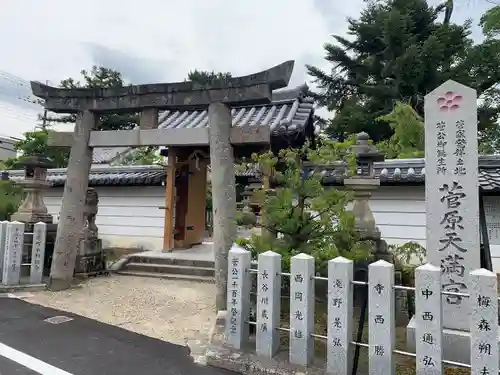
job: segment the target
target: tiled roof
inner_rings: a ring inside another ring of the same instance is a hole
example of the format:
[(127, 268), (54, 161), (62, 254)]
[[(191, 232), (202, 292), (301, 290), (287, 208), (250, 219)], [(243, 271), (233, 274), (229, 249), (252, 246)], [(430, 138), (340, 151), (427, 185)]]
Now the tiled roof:
[[(413, 159), (396, 159), (379, 162), (374, 163), (375, 175), (380, 178), (381, 184), (388, 184), (397, 185), (409, 183), (418, 184), (423, 184), (425, 181), (425, 160), (421, 158)], [(500, 190), (500, 156), (479, 156), (479, 185), (486, 191), (495, 191)], [(326, 166), (322, 168), (320, 173), (322, 174), (324, 183), (334, 185), (343, 183), (345, 169), (341, 164)], [(317, 167), (309, 167), (309, 173), (314, 173), (313, 169), (317, 169)]]
[[(294, 133), (302, 131), (306, 127), (311, 116), (314, 112), (314, 100), (307, 96), (308, 88), (306, 84), (293, 89), (280, 90), (273, 92), (273, 98), (271, 103), (267, 105), (244, 107), (233, 107), (231, 111), (233, 126), (270, 126), (273, 135)], [(187, 128), (203, 128), (208, 127), (208, 114), (206, 110), (202, 111), (167, 111), (159, 113), (159, 128), (164, 129)], [(109, 163), (114, 160), (119, 156), (131, 150), (131, 148), (119, 147), (121, 148), (98, 148), (94, 149), (93, 158), (93, 164), (104, 164)]]
[(107, 164), (113, 161), (125, 153), (130, 151), (132, 149), (128, 147), (109, 147), (105, 148), (95, 148), (93, 151), (93, 164)]
[[(118, 166), (93, 165), (89, 175), (89, 186), (124, 186), (145, 185), (149, 186), (162, 185), (165, 180), (167, 171), (161, 166), (154, 165)], [(54, 186), (63, 186), (66, 180), (67, 168), (59, 168), (55, 169), (48, 169), (47, 176), (47, 180)], [(24, 170), (8, 170), (9, 178), (15, 181), (20, 181), (24, 179)], [(248, 177), (259, 176), (259, 171), (248, 170), (235, 173), (239, 177)]]
[[(166, 173), (165, 169), (161, 166), (141, 165), (139, 166), (93, 166), (89, 175), (89, 186), (95, 186), (118, 185), (122, 186), (131, 185), (162, 185), (165, 179)], [(58, 168), (56, 169), (49, 169), (47, 175), (47, 181), (53, 184), (53, 186), (63, 186), (66, 180), (67, 168)], [(24, 177), (24, 170), (9, 170), (9, 178), (15, 181), (21, 181)]]
[[(98, 165), (92, 167), (89, 182), (90, 186), (115, 185), (160, 185), (164, 182), (166, 175), (166, 170), (160, 166), (141, 165), (137, 166), (110, 166)], [(383, 185), (423, 184), (425, 180), (425, 166), (424, 159), (396, 159), (375, 163), (375, 171)], [(481, 156), (479, 160), (479, 184), (486, 191), (500, 191), (500, 156)], [(345, 167), (341, 164), (319, 167), (324, 183), (330, 185), (339, 185), (343, 183)], [(55, 186), (63, 186), (66, 179), (66, 168), (48, 169), (47, 180)], [(255, 168), (249, 168), (248, 170), (235, 173), (239, 177), (260, 177), (260, 172)], [(23, 180), (24, 170), (10, 170), (9, 177), (15, 181)], [(312, 173), (319, 168), (312, 166), (305, 168), (306, 173)]]
[[(284, 133), (292, 133), (300, 131), (305, 128), (308, 120), (313, 112), (313, 98), (306, 97), (307, 89), (305, 85), (297, 89), (274, 93), (272, 102), (266, 105), (236, 108), (232, 108), (231, 112), (232, 118), (232, 126), (238, 127), (243, 126), (269, 126), (273, 134)], [(180, 128), (201, 128), (208, 127), (208, 115), (207, 110), (201, 111), (167, 111), (160, 114), (159, 123), (159, 128), (169, 129)]]

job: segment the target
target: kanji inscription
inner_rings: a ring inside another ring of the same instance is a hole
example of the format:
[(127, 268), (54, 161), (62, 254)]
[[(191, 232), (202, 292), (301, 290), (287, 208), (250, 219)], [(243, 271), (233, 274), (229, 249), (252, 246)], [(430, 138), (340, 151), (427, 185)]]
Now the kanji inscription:
[(444, 323), (446, 328), (467, 330), (469, 325), (469, 306), (465, 303), (463, 294), (468, 293), (469, 272), (480, 267), (479, 240), (478, 154), (477, 147), (477, 99), (476, 92), (470, 88), (453, 81), (448, 81), (425, 97), (425, 174), (426, 196), (426, 245), (428, 262), (441, 268), (442, 288), (449, 293), (443, 294), (444, 314), (448, 317)]

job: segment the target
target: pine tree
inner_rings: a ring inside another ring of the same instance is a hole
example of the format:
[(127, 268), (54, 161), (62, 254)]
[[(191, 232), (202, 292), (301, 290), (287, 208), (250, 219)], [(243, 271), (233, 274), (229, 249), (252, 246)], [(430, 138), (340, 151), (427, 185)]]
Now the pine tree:
[(215, 81), (223, 81), (232, 78), (231, 73), (227, 72), (220, 72), (216, 73), (215, 71), (203, 71), (195, 69), (194, 71), (189, 72), (187, 80), (203, 85), (209, 84)]
[[(117, 88), (122, 87), (126, 84), (120, 72), (100, 66), (93, 66), (90, 71), (83, 69), (81, 72), (83, 82), (70, 78), (62, 80), (59, 87), (70, 89), (73, 88)], [(132, 129), (139, 124), (139, 117), (137, 113), (127, 113), (121, 114), (110, 113), (100, 115), (99, 130), (127, 130)], [(68, 115), (61, 117), (49, 118), (48, 121), (54, 123), (74, 123), (76, 119), (76, 115)]]
[(375, 121), (381, 116), (393, 111), (396, 101), (407, 102), (419, 115), (423, 116), (423, 100), (425, 95), (447, 80), (452, 79), (476, 89), (479, 96), (485, 99), (479, 111), (479, 130), (484, 131), (495, 126), (499, 111), (497, 103), (489, 99), (493, 95), (491, 91), (500, 80), (500, 42), (488, 41), (475, 45), (470, 37), (470, 22), (460, 25), (451, 22), (452, 2), (448, 2), (433, 9), (425, 0), (382, 0), (369, 2), (358, 19), (348, 19), (349, 38), (334, 35), (334, 42), (325, 44), (326, 60), (332, 64), (331, 72), (325, 72), (313, 66), (308, 66), (308, 72), (315, 79), (321, 90), (316, 96), (319, 103), (336, 112), (335, 117), (328, 122), (326, 131), (333, 137), (341, 139), (361, 131), (366, 131), (374, 141), (389, 139), (394, 132), (387, 121)]

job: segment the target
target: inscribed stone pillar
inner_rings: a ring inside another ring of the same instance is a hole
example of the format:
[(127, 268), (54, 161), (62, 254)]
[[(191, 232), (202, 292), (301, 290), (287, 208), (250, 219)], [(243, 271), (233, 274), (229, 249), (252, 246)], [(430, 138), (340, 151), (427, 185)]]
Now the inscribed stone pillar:
[[(477, 98), (475, 90), (451, 80), (440, 86), (425, 97), (425, 134), (426, 234), (427, 259), (432, 264), (442, 269), (442, 287), (444, 291), (467, 293), (469, 272), (480, 267), (479, 209), (478, 182), (477, 111)], [(444, 328), (468, 331), (470, 310), (465, 298), (457, 296), (443, 295), (443, 315), (447, 317)]]
[(237, 349), (241, 349), (247, 341), (249, 336), (249, 327), (248, 323), (250, 308), (249, 300), (250, 300), (251, 279), (249, 270), (251, 265), (251, 253), (236, 245), (234, 245), (229, 253), (229, 274), (231, 275), (227, 286), (228, 291), (227, 296), (228, 314), (226, 322), (226, 344), (227, 344)]
[(304, 366), (308, 366), (314, 357), (314, 339), (311, 334), (314, 334), (315, 292), (314, 284), (315, 266), (315, 258), (306, 254), (299, 254), (291, 258), (290, 287), (290, 338), (289, 359), (291, 363)]
[(208, 108), (211, 173), (213, 212), (213, 242), (215, 261), (216, 305), (216, 310), (226, 310), (227, 261), (228, 253), (236, 236), (236, 225), (235, 221), (236, 211), (236, 201), (234, 159), (230, 138), (232, 120), (230, 108), (226, 104), (220, 103), (211, 103)]
[(279, 347), (279, 339), (280, 309), (281, 287), (281, 263), (282, 257), (277, 253), (270, 251), (258, 255), (257, 298), (257, 320), (256, 343), (256, 351), (258, 355), (270, 358), (277, 354)]
[(416, 375), (441, 375), (443, 372), (443, 365), (442, 361), (443, 353), (442, 342), (443, 344), (442, 323), (441, 288), (441, 272), (440, 268), (430, 264), (426, 264), (415, 269), (415, 313), (416, 325), (415, 329), (416, 345)]
[(471, 374), (476, 375), (499, 374), (499, 368), (498, 321), (498, 283), (496, 274), (484, 269), (481, 269), (470, 272), (470, 295), (469, 302), (471, 306), (471, 316), (470, 321), (471, 343), (470, 347), (471, 353)]
[(8, 286), (18, 285), (20, 282), (20, 275), (23, 246), (24, 236), (24, 223), (15, 221), (9, 223), (7, 226), (7, 233), (5, 243), (5, 253), (3, 275), (2, 280), (2, 284)]
[(342, 257), (338, 257), (328, 262), (328, 308), (327, 359), (326, 370), (327, 374), (342, 375), (350, 374), (352, 363), (350, 345), (352, 338), (353, 296), (353, 261)]
[(64, 189), (62, 204), (52, 262), (49, 283), (48, 287), (53, 290), (57, 290), (69, 288), (72, 281), (79, 244), (80, 234), (84, 225), (84, 212), (86, 192), (88, 185), (89, 173), (92, 161), (92, 150), (88, 145), (91, 131), (96, 125), (97, 119), (95, 114), (87, 110), (77, 114), (76, 122), (73, 135), (74, 137), (67, 169), (67, 177)]
[(2, 280), (3, 274), (3, 270), (5, 254), (5, 244), (7, 232), (7, 227), (8, 221), (0, 221), (0, 281)]
[(46, 245), (46, 240), (47, 224), (43, 222), (39, 222), (33, 225), (33, 233), (32, 248), (31, 257), (30, 280), (30, 284), (40, 284), (42, 280), (44, 264), (45, 249)]
[(369, 303), (369, 375), (395, 375), (395, 364), (393, 350), (395, 347), (395, 317), (394, 294), (394, 265), (383, 260), (380, 260), (369, 265), (368, 299)]

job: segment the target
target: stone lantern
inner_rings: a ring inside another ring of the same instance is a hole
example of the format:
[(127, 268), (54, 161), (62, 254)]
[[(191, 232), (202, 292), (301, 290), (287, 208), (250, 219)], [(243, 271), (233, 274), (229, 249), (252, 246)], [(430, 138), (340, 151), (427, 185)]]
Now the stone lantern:
[[(24, 198), (18, 209), (18, 211), (11, 216), (11, 221), (18, 221), (25, 224), (25, 233), (32, 233), (34, 224), (38, 222), (43, 222), (47, 224), (46, 243), (44, 262), (44, 275), (48, 276), (50, 270), (57, 229), (57, 225), (53, 221), (53, 216), (49, 214), (44, 202), (43, 195), (45, 189), (52, 185), (46, 180), (47, 174), (47, 169), (53, 165), (49, 158), (41, 156), (33, 156), (21, 157), (16, 166), (24, 168), (24, 180), (15, 183), (23, 187), (24, 194)], [(23, 263), (27, 262), (30, 255), (31, 246), (33, 238), (29, 234), (24, 238), (25, 250), (23, 254)], [(21, 270), (23, 276), (27, 269)], [(2, 174), (2, 180), (5, 175)]]
[(369, 142), (369, 134), (362, 132), (356, 136), (356, 145), (351, 148), (356, 157), (356, 173), (348, 178), (344, 179), (344, 185), (353, 191), (354, 196), (352, 212), (355, 216), (356, 228), (360, 234), (362, 240), (374, 241), (376, 245), (374, 255), (376, 259), (384, 259), (388, 261), (392, 261), (392, 257), (388, 251), (385, 241), (381, 240), (381, 235), (370, 207), (369, 200), (373, 191), (377, 190), (380, 185), (380, 179), (375, 176), (374, 163), (379, 162), (384, 160), (384, 155), (374, 145)]
[(21, 160), (16, 164), (24, 169), (24, 180), (17, 182), (18, 185), (22, 186), (25, 196), (23, 201), (19, 207), (17, 212), (11, 216), (11, 221), (18, 221), (26, 223), (35, 223), (37, 222), (52, 223), (54, 218), (48, 212), (43, 199), (43, 191), (52, 185), (46, 181), (47, 169), (52, 165), (49, 159), (42, 156), (30, 156), (19, 159)]

